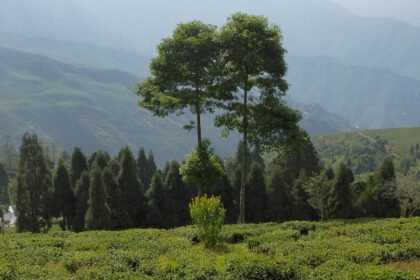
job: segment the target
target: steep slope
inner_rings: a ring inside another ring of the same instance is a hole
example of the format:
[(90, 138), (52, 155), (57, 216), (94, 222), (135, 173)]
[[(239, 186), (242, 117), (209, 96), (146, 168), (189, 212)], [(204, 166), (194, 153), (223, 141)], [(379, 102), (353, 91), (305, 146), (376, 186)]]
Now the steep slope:
[(376, 171), (386, 157), (393, 157), (396, 169), (402, 172), (406, 172), (411, 168), (419, 168), (420, 156), (420, 128), (397, 128), (395, 129), (367, 130), (350, 133), (343, 133), (335, 135), (315, 137), (312, 139), (320, 157), (325, 166), (337, 166), (340, 162), (344, 161), (351, 167), (356, 174)]
[[(42, 53), (48, 56), (52, 50), (60, 60), (69, 59), (71, 63), (77, 62), (77, 55), (72, 55), (71, 48), (50, 47), (47, 43), (39, 43), (45, 40), (52, 40), (65, 44), (82, 44), (141, 54), (147, 60), (153, 54), (156, 44), (164, 37), (170, 34), (176, 24), (182, 21), (197, 19), (213, 24), (222, 25), (230, 14), (240, 11), (267, 16), (270, 21), (281, 26), (285, 40), (285, 46), (290, 52), (305, 56), (327, 56), (347, 63), (386, 68), (400, 74), (420, 80), (420, 51), (420, 27), (415, 26), (389, 18), (371, 18), (361, 17), (328, 0), (270, 0), (257, 2), (250, 0), (233, 0), (228, 2), (220, 0), (203, 2), (192, 0), (181, 0), (174, 2), (159, 0), (152, 2), (127, 0), (119, 2), (108, 0), (99, 1), (67, 0), (60, 1), (44, 0), (33, 1), (27, 0), (18, 1), (1, 1), (0, 6), (0, 45)], [(105, 56), (93, 65), (102, 65), (109, 57)], [(35, 43), (37, 49), (30, 50), (32, 44), (24, 44), (28, 41)], [(141, 68), (138, 73), (147, 69)]]
[(288, 56), (287, 60), (289, 65), (288, 80), (291, 85), (289, 93), (295, 100), (302, 102), (310, 101), (320, 105), (327, 110), (363, 128), (411, 127), (420, 126), (420, 111), (417, 104), (420, 104), (420, 82), (416, 80), (395, 74), (389, 70), (341, 64), (334, 60), (327, 58), (305, 58), (293, 56)]
[[(76, 146), (82, 147), (87, 153), (97, 149), (104, 149), (114, 153), (125, 144), (135, 149), (141, 146), (155, 151), (157, 159), (160, 163), (173, 158), (179, 159), (194, 146), (194, 137), (182, 129), (183, 124), (188, 122), (188, 115), (177, 118), (161, 119), (154, 117), (148, 112), (136, 106), (138, 99), (134, 94), (130, 92), (139, 78), (125, 72), (110, 70), (98, 70), (76, 67), (37, 55), (18, 52), (10, 49), (0, 49), (0, 134), (12, 134), (17, 141), (24, 132), (35, 132), (45, 138), (54, 140), (57, 144), (69, 150)], [(231, 152), (236, 144), (234, 138), (230, 141), (226, 141), (218, 136), (220, 133), (210, 125), (210, 120), (207, 120), (204, 134), (211, 139), (218, 152), (225, 155)]]
[[(136, 106), (139, 98), (130, 92), (140, 78), (125, 72), (114, 70), (99, 70), (74, 66), (39, 55), (21, 52), (10, 49), (0, 48), (0, 135), (9, 134), (15, 137), (17, 143), (24, 132), (34, 132), (68, 150), (76, 146), (82, 147), (87, 153), (100, 148), (114, 153), (125, 144), (135, 149), (141, 146), (154, 151), (159, 162), (174, 159), (180, 159), (194, 146), (195, 138), (193, 132), (187, 132), (181, 128), (192, 118), (189, 114), (178, 117), (163, 119), (154, 117), (147, 111)], [(318, 107), (293, 103), (292, 106), (305, 111), (302, 125), (315, 135), (351, 130), (351, 125)], [(233, 133), (228, 139), (220, 138), (220, 130), (213, 127), (211, 117), (207, 116), (203, 119), (204, 137), (210, 138), (217, 152), (223, 156), (232, 153), (237, 145), (238, 137)]]

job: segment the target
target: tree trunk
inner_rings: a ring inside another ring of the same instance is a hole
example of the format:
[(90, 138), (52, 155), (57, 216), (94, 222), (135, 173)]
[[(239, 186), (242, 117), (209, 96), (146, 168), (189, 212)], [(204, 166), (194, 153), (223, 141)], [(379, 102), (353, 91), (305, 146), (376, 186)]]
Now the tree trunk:
[[(201, 112), (200, 99), (200, 95), (198, 87), (196, 87), (197, 102), (196, 107), (196, 117), (197, 137), (197, 146), (199, 153), (200, 157), (201, 156), (202, 148), (202, 140), (201, 121)], [(202, 190), (201, 186), (197, 186), (198, 194), (199, 197), (203, 196), (202, 195)]]
[(240, 205), (238, 223), (242, 224), (245, 223), (245, 199), (246, 185), (248, 165), (248, 120), (247, 101), (248, 93), (246, 88), (244, 91), (244, 99), (243, 103), (244, 103), (243, 126), (243, 144), (242, 153), (243, 151), (242, 160), (241, 182), (240, 195)]

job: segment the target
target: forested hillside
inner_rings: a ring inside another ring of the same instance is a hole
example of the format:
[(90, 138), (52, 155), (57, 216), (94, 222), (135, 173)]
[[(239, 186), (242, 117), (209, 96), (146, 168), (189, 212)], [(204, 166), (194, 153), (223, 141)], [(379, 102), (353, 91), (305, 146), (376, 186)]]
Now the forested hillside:
[(420, 128), (401, 128), (397, 129), (367, 130), (351, 133), (340, 134), (332, 136), (324, 136), (312, 138), (322, 163), (326, 166), (336, 166), (343, 161), (347, 163), (353, 170), (357, 174), (362, 174), (367, 172), (371, 172), (377, 169), (386, 157), (390, 157), (394, 159), (397, 169), (401, 172), (406, 173), (412, 170), (419, 170), (420, 151), (419, 147), (420, 143)]

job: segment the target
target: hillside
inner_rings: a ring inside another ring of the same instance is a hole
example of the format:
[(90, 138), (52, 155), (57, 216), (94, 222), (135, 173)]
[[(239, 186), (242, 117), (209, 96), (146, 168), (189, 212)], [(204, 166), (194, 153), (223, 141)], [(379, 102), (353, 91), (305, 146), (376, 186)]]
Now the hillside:
[(358, 132), (337, 134), (332, 136), (326, 136), (314, 137), (313, 141), (321, 160), (325, 166), (334, 166), (343, 161), (349, 164), (356, 174), (375, 171), (381, 164), (385, 157), (393, 157), (398, 171), (406, 172), (411, 168), (418, 168), (420, 159), (420, 148), (417, 147), (420, 143), (420, 128), (398, 128), (396, 129), (366, 130)]
[(360, 66), (346, 65), (329, 58), (307, 58), (288, 55), (287, 60), (289, 65), (288, 80), (291, 85), (289, 93), (294, 99), (300, 102), (310, 101), (320, 105), (327, 110), (353, 123), (362, 128), (378, 128), (411, 127), (420, 126), (420, 111), (416, 104), (420, 104), (420, 81), (395, 74), (389, 70)]
[[(20, 52), (8, 49), (0, 49), (0, 92), (1, 96), (0, 111), (0, 134), (10, 134), (18, 141), (24, 132), (38, 133), (44, 139), (51, 141), (68, 150), (80, 145), (87, 153), (99, 149), (103, 149), (115, 154), (122, 146), (127, 145), (136, 150), (141, 146), (153, 150), (159, 163), (171, 159), (179, 159), (194, 146), (194, 138), (181, 128), (188, 120), (188, 115), (178, 118), (160, 119), (153, 116), (148, 112), (136, 106), (138, 99), (131, 91), (139, 78), (125, 72), (113, 70), (97, 70), (73, 66), (50, 59), (42, 56)], [(208, 120), (206, 126), (205, 136), (211, 138), (217, 150), (223, 155), (232, 152), (237, 141), (226, 141), (218, 136), (220, 133), (211, 127)]]
[[(157, 160), (161, 165), (165, 160), (180, 159), (194, 146), (195, 141), (192, 132), (188, 133), (181, 128), (191, 119), (189, 115), (164, 119), (159, 119), (137, 106), (138, 98), (131, 91), (140, 78), (125, 72), (114, 70), (99, 70), (69, 65), (43, 56), (21, 52), (9, 49), (0, 48), (0, 93), (2, 102), (0, 104), (0, 135), (11, 134), (15, 139), (17, 145), (23, 132), (37, 133), (47, 141), (54, 142), (69, 151), (78, 145), (88, 153), (101, 148), (115, 154), (122, 146), (127, 145), (136, 150), (141, 146), (154, 151)], [(314, 135), (329, 134), (352, 130), (351, 125), (319, 107), (293, 103), (293, 106), (304, 111), (304, 118), (302, 125)], [(238, 138), (234, 133), (227, 139), (220, 137), (220, 130), (214, 128), (210, 116), (203, 119), (205, 137), (210, 138), (217, 152), (223, 156), (231, 154), (236, 148)]]
[(279, 279), (297, 280), (338, 279), (346, 280), (363, 279), (415, 280), (419, 274), (419, 218), (406, 219), (361, 220), (324, 222), (289, 222), (281, 224), (236, 225), (226, 226), (222, 234), (222, 244), (214, 250), (206, 249), (196, 239), (194, 229), (190, 227), (178, 228), (170, 230), (142, 229), (124, 231), (71, 233), (58, 231), (47, 234), (16, 234), (8, 233), (0, 238), (0, 279), (184, 279), (266, 280)]
[[(192, 0), (181, 0), (176, 3), (158, 2), (154, 6), (144, 2), (132, 1), (116, 4), (112, 1), (102, 1), (100, 6), (94, 1), (60, 1), (59, 5), (48, 0), (31, 1), (30, 0), (0, 2), (0, 46), (38, 53), (73, 64), (104, 69), (120, 69), (144, 77), (148, 72), (148, 63), (161, 39), (169, 35), (178, 22), (196, 19), (221, 26), (230, 14), (240, 11), (267, 16), (268, 20), (280, 26), (284, 37), (284, 46), (288, 50), (287, 61), (289, 71), (288, 80), (291, 86), (289, 94), (297, 102), (318, 106), (361, 129), (420, 126), (420, 115), (416, 105), (420, 100), (420, 59), (418, 50), (420, 46), (420, 27), (389, 18), (372, 18), (359, 16), (329, 0), (304, 0), (266, 1), (256, 4), (252, 1), (208, 2), (203, 4)], [(328, 134), (340, 131), (333, 128), (317, 134)], [(319, 131), (317, 123), (303, 126)], [(162, 6), (158, 11), (156, 5)]]

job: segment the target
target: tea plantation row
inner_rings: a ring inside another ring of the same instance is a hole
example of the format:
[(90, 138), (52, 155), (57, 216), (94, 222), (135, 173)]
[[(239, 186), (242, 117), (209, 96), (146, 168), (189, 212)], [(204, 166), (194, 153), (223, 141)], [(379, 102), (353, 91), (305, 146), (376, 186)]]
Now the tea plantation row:
[(213, 250), (205, 249), (196, 236), (192, 227), (186, 227), (169, 230), (142, 229), (136, 230), (74, 233), (57, 231), (46, 234), (22, 234), (8, 233), (0, 238), (0, 279), (207, 279), (259, 279), (358, 279), (393, 279), (397, 280), (420, 279), (420, 218), (405, 219), (367, 220), (320, 222), (289, 222), (281, 224), (239, 225), (226, 226), (223, 231), (220, 244)]

